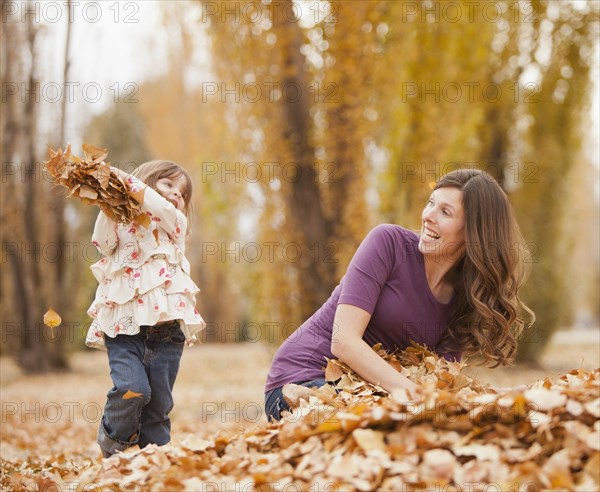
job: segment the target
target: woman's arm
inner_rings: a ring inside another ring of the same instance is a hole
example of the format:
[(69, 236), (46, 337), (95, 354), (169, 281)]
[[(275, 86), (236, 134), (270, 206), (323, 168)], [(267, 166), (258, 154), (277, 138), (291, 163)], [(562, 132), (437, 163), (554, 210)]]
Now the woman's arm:
[(396, 388), (403, 388), (412, 391), (417, 391), (420, 387), (398, 372), (378, 355), (362, 338), (371, 316), (368, 312), (358, 307), (347, 304), (339, 304), (336, 310), (331, 343), (331, 352), (350, 367), (365, 380), (382, 387), (389, 392)]

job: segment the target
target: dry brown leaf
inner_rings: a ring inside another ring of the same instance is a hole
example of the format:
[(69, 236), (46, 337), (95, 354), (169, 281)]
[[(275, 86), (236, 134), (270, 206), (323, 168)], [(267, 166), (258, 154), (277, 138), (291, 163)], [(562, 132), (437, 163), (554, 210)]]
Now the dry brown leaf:
[(344, 373), (343, 369), (339, 365), (338, 361), (332, 360), (328, 360), (325, 372), (325, 379), (328, 381), (336, 381), (341, 378)]

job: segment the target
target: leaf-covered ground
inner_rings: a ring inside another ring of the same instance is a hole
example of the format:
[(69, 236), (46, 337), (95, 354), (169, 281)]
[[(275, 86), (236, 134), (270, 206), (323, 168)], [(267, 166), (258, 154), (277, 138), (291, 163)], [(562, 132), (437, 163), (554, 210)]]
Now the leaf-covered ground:
[[(389, 398), (350, 376), (340, 395), (325, 391), (299, 400), (301, 408), (294, 418), (280, 425), (267, 425), (262, 412), (262, 387), (273, 349), (262, 344), (197, 346), (186, 351), (176, 386), (172, 445), (162, 448), (150, 447), (101, 461), (94, 439), (106, 391), (111, 387), (105, 355), (98, 351), (80, 353), (73, 356), (73, 373), (25, 378), (7, 358), (0, 359), (2, 411), (1, 432), (2, 490), (74, 490), (78, 486), (90, 490), (100, 489), (205, 490), (370, 490), (376, 487), (391, 490), (462, 490), (540, 490), (547, 489), (597, 490), (598, 450), (598, 373), (588, 371), (600, 364), (597, 344), (550, 346), (539, 369), (514, 368), (476, 371), (481, 384), (469, 381), (466, 376), (451, 375), (455, 386), (429, 394), (431, 408), (402, 405), (402, 395)], [(529, 392), (511, 393), (502, 397), (489, 392), (483, 382), (499, 386), (529, 384)], [(430, 378), (441, 369), (430, 358), (414, 376)], [(559, 375), (577, 369), (561, 380)], [(545, 383), (533, 383), (550, 376)]]

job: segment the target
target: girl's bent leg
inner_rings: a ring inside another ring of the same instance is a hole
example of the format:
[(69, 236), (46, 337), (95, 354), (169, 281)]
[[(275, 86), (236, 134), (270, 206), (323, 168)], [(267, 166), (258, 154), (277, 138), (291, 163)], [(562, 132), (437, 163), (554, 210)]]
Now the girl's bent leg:
[[(142, 411), (139, 444), (141, 448), (149, 444), (165, 445), (170, 441), (170, 433), (171, 423), (168, 416), (174, 406), (172, 392), (179, 369), (185, 338), (179, 327), (177, 325), (166, 334), (148, 335), (146, 342), (146, 369), (152, 394), (150, 400)], [(147, 354), (153, 354), (150, 358)]]
[(111, 377), (113, 381), (113, 387), (107, 394), (107, 401), (99, 429), (97, 441), (105, 458), (128, 447), (138, 444), (140, 431), (140, 424), (143, 406), (150, 400), (151, 392), (143, 362), (144, 350), (143, 341), (139, 335), (119, 335), (113, 339), (107, 336), (105, 341), (109, 359)]

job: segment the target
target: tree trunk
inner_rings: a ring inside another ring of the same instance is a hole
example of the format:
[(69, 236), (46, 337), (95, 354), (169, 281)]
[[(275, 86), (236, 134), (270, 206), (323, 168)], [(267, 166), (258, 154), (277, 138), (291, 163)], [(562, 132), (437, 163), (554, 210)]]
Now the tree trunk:
[[(273, 9), (273, 29), (277, 36), (283, 58), (281, 70), (283, 74), (281, 83), (283, 87), (296, 87), (301, 97), (285, 99), (282, 104), (284, 126), (281, 133), (290, 151), (292, 160), (297, 167), (297, 175), (286, 196), (289, 215), (299, 236), (302, 255), (299, 265), (305, 297), (302, 301), (302, 316), (306, 319), (328, 298), (335, 284), (335, 263), (320, 260), (328, 257), (332, 236), (332, 223), (325, 217), (322, 206), (322, 195), (319, 186), (319, 178), (314, 165), (315, 155), (313, 146), (310, 141), (311, 118), (310, 113), (310, 90), (306, 74), (303, 68), (305, 58), (300, 51), (303, 37), (300, 26), (286, 17), (292, 10), (292, 1), (286, 0)], [(314, 257), (319, 259), (315, 267)]]

